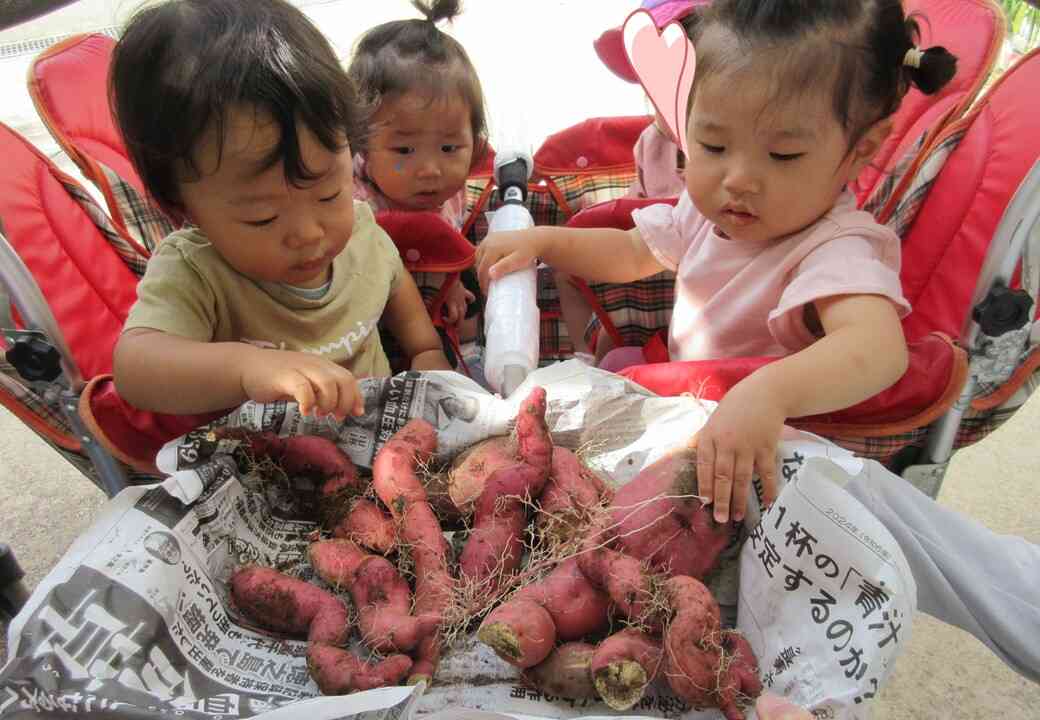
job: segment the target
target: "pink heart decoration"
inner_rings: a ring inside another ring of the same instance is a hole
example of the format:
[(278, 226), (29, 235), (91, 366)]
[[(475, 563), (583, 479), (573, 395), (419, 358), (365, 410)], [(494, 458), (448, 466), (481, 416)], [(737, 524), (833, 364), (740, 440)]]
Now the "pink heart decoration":
[(650, 13), (641, 9), (634, 12), (626, 19), (623, 30), (625, 52), (641, 84), (654, 106), (665, 121), (674, 138), (678, 139), (681, 150), (688, 156), (686, 132), (686, 106), (692, 86), (696, 64), (695, 49), (679, 22), (671, 22), (662, 30), (658, 30)]

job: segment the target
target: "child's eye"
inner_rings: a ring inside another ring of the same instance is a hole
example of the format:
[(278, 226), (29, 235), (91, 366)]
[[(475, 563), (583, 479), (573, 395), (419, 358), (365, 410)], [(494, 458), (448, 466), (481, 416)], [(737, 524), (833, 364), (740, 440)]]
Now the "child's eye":
[(441, 146), (442, 152), (447, 153), (451, 153), (456, 152), (461, 149), (460, 145), (447, 144)]
[(400, 155), (409, 155), (414, 153), (415, 149), (411, 147), (395, 147), (390, 149), (393, 152)]
[(805, 153), (792, 153), (788, 154), (780, 153), (769, 153), (772, 159), (783, 162), (787, 162), (796, 160), (805, 155)]
[(327, 197), (320, 198), (320, 202), (331, 202), (338, 198), (342, 193), (342, 188), (333, 194)]
[(265, 227), (271, 225), (276, 219), (277, 221), (277, 216), (273, 216), (273, 217), (261, 220), (255, 221), (245, 221), (244, 224), (254, 227)]
[(701, 142), (700, 144), (705, 151), (711, 153), (715, 154), (722, 153), (726, 149), (722, 146), (716, 146)]

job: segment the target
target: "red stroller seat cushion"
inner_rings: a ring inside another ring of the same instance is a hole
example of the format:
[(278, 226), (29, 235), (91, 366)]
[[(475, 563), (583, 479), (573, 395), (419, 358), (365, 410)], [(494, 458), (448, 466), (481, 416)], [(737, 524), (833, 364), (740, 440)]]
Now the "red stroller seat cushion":
[(535, 175), (576, 174), (598, 173), (610, 168), (632, 168), (634, 164), (633, 148), (640, 135), (653, 119), (651, 115), (592, 118), (549, 136), (533, 156)]
[(140, 410), (126, 403), (117, 392), (111, 375), (99, 375), (89, 382), (80, 397), (79, 406), (79, 415), (98, 442), (116, 458), (137, 471), (156, 475), (155, 459), (160, 449), (168, 442), (190, 431), (225, 416), (231, 409), (203, 414), (178, 416)]
[[(841, 436), (844, 428), (859, 436), (888, 435), (923, 426), (936, 418), (951, 406), (964, 383), (967, 371), (967, 355), (945, 335), (932, 333), (909, 345), (909, 366), (902, 378), (893, 386), (858, 404), (842, 410), (795, 420), (790, 424), (832, 436)], [(691, 393), (703, 399), (717, 401), (743, 378), (765, 365), (780, 359), (776, 357), (754, 357), (700, 361), (668, 362), (626, 367), (620, 374), (660, 395), (669, 396)]]
[(390, 237), (398, 249), (405, 267), (411, 272), (433, 272), (452, 273), (459, 272), (471, 266), (475, 257), (475, 248), (464, 236), (436, 212), (383, 211), (376, 214), (376, 221)]

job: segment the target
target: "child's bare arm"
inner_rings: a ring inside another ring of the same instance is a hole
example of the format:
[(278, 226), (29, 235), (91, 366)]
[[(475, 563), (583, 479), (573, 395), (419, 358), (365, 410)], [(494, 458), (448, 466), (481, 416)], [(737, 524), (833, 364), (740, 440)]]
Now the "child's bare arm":
[(412, 370), (452, 370), (444, 354), (440, 338), (433, 326), (419, 292), (410, 274), (405, 273), (388, 301), (383, 316), (386, 326), (398, 341), (409, 360)]
[(195, 414), (234, 407), (247, 400), (269, 402), (285, 399), (298, 401), (302, 413), (332, 414), (340, 417), (363, 412), (363, 404), (354, 376), (344, 368), (316, 355), (260, 348), (237, 342), (202, 342), (144, 328), (135, 328), (124, 333), (117, 343), (114, 359), (114, 379), (120, 395), (129, 403), (144, 410), (174, 414)]
[(492, 233), (477, 248), (477, 267), (481, 286), (486, 290), (490, 280), (527, 267), (537, 258), (555, 269), (593, 281), (621, 283), (630, 282), (646, 277), (664, 269), (649, 249), (638, 230), (600, 229), (553, 227), (538, 227), (527, 230)]
[(814, 303), (826, 335), (808, 347), (753, 373), (729, 391), (697, 436), (699, 492), (714, 501), (716, 520), (725, 521), (730, 515), (739, 520), (744, 516), (753, 471), (762, 479), (767, 503), (776, 498), (775, 455), (783, 424), (787, 419), (819, 414), (850, 407), (874, 395), (896, 382), (906, 370), (908, 360), (906, 344), (895, 306), (884, 297), (872, 295), (848, 295), (827, 298)]

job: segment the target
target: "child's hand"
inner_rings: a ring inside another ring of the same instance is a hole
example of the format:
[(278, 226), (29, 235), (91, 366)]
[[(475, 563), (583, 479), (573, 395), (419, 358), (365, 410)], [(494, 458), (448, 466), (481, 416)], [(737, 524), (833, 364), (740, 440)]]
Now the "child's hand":
[(771, 503), (776, 498), (776, 451), (786, 417), (784, 412), (762, 386), (748, 381), (755, 376), (750, 376), (727, 393), (694, 439), (697, 449), (698, 493), (714, 506), (714, 517), (717, 522), (739, 521), (744, 518), (751, 486), (752, 473), (757, 473), (763, 485), (765, 504)]
[(257, 349), (248, 355), (241, 369), (241, 382), (243, 391), (248, 398), (257, 402), (271, 402), (284, 399), (295, 400), (298, 404), (302, 415), (324, 416), (331, 414), (340, 420), (348, 415), (360, 416), (364, 411), (364, 402), (353, 374), (344, 368), (323, 358), (306, 353), (265, 349)]
[(450, 325), (456, 325), (465, 318), (467, 306), (476, 299), (475, 295), (463, 286), (460, 282), (456, 282), (448, 292), (443, 306), (445, 321)]
[(510, 273), (530, 267), (541, 254), (537, 239), (538, 232), (530, 230), (491, 232), (476, 249), (476, 264), (480, 286), (486, 294), (490, 282)]

